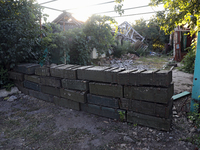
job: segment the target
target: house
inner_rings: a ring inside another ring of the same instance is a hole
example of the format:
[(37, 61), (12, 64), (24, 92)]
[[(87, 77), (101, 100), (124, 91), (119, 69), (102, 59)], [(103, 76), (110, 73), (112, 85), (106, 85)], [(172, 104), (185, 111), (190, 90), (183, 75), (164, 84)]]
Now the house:
[(64, 12), (57, 17), (57, 18), (52, 21), (53, 23), (57, 24), (61, 25), (60, 26), (63, 30), (63, 31), (75, 28), (78, 28), (76, 27), (80, 28), (82, 26), (83, 22), (77, 20), (71, 15), (72, 14), (68, 12)]
[(191, 29), (179, 26), (177, 26), (174, 30), (174, 34), (173, 32), (170, 36), (170, 44), (173, 48), (173, 52), (174, 60), (180, 62), (184, 57), (187, 53), (188, 52), (186, 48), (190, 47), (193, 39), (196, 37), (195, 35), (191, 37), (189, 33)]

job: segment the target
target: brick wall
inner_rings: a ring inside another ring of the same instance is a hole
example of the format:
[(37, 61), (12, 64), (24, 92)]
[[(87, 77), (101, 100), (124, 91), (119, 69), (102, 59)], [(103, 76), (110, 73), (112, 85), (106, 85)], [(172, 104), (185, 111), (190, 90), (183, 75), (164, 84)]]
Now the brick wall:
[(121, 120), (120, 113), (124, 115), (124, 121), (132, 123), (155, 128), (160, 130), (164, 130), (168, 131), (170, 128), (172, 113), (172, 108), (173, 102), (171, 98), (174, 91), (172, 81), (172, 71), (156, 70), (157, 71), (134, 70), (125, 70), (121, 68), (117, 68), (93, 66), (63, 65), (65, 64), (57, 65), (52, 65), (49, 67), (41, 67), (37, 64), (19, 64), (14, 70), (10, 72), (10, 78), (14, 80), (18, 88), (24, 93), (45, 101), (54, 103), (56, 105), (77, 110), (81, 110), (90, 113), (114, 119)]

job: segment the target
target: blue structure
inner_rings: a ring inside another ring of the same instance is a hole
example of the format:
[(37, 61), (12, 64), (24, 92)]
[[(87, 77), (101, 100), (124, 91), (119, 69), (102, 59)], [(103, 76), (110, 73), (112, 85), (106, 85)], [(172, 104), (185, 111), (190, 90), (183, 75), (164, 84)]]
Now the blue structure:
[(192, 94), (192, 98), (191, 102), (190, 111), (194, 112), (196, 108), (197, 105), (194, 104), (200, 104), (200, 65), (199, 67), (200, 63), (200, 30), (198, 33), (197, 43), (196, 56), (195, 63), (194, 74), (193, 83)]

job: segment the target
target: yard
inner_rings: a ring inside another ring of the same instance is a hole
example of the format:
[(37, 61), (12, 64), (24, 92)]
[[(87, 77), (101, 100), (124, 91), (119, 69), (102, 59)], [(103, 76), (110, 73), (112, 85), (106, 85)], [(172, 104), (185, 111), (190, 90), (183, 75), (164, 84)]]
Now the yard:
[[(172, 126), (170, 132), (161, 131), (151, 128), (140, 126), (136, 124), (125, 123), (101, 117), (83, 112), (55, 106), (54, 104), (45, 102), (24, 94), (22, 92), (15, 95), (17, 99), (13, 101), (8, 101), (8, 97), (0, 98), (0, 149), (77, 149), (119, 149), (142, 150), (158, 149), (175, 150), (183, 149), (186, 150), (193, 150), (198, 145), (193, 145), (195, 135), (199, 134), (192, 122), (188, 119), (186, 114), (189, 108), (190, 95), (188, 99), (182, 98), (174, 101)], [(175, 93), (179, 93), (186, 90), (191, 92), (192, 84), (192, 75), (181, 72), (177, 70), (173, 70), (173, 80), (175, 84)], [(168, 58), (157, 59), (153, 58), (138, 58), (135, 65), (139, 64), (143, 66), (153, 65), (157, 68), (160, 68), (168, 62)]]

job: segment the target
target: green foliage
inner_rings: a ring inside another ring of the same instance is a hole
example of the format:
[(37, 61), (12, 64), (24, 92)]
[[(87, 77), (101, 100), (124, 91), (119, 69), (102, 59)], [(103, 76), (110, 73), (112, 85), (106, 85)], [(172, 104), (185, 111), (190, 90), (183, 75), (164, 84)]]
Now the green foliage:
[(37, 45), (39, 46), (41, 45), (41, 41), (40, 36), (41, 32), (39, 22), (40, 16), (42, 15), (40, 6), (37, 4), (33, 4), (35, 0), (20, 0), (16, 1), (12, 0), (8, 1), (4, 0), (0, 0), (0, 15), (1, 13), (0, 22), (0, 40), (1, 38), (0, 45), (0, 64), (5, 65), (8, 69), (13, 67), (16, 63), (23, 62), (29, 62), (32, 60), (37, 60), (40, 56), (41, 54), (39, 50), (33, 48)]
[(113, 53), (111, 54), (115, 57), (120, 58), (123, 54), (130, 53), (135, 53), (134, 48), (134, 46), (135, 45), (131, 44), (131, 42), (127, 41), (123, 41), (123, 44), (122, 45), (117, 42), (115, 43), (117, 44), (112, 46)]
[(118, 111), (118, 112), (120, 116), (120, 121), (122, 121), (123, 122), (125, 118), (125, 112), (123, 111)]
[(8, 70), (4, 68), (4, 67), (0, 65), (0, 89), (5, 88), (7, 88), (5, 89), (9, 91), (11, 88), (12, 87), (15, 85), (9, 80)]
[(148, 44), (148, 48), (152, 51), (161, 52), (164, 48), (165, 43), (168, 43), (169, 37), (169, 35), (165, 35), (164, 31), (160, 29), (158, 21), (156, 18), (151, 18), (147, 24), (144, 19), (136, 20), (134, 25), (133, 23), (132, 26), (132, 27), (145, 38), (146, 43)]
[[(196, 128), (200, 129), (200, 115), (199, 108), (199, 104), (195, 103), (197, 104), (194, 104), (194, 112), (190, 112), (188, 115), (188, 117), (192, 122), (193, 120), (195, 127), (196, 125)], [(194, 144), (196, 144), (200, 149), (200, 135), (197, 135), (191, 138), (188, 138), (187, 140)]]
[(86, 22), (83, 28), (83, 31), (85, 34), (89, 39), (88, 43), (90, 48), (96, 48), (99, 56), (101, 56), (105, 51), (105, 53), (110, 49), (112, 44), (114, 44), (114, 37), (111, 32), (112, 30), (112, 29), (110, 25), (114, 24), (113, 25), (117, 22), (114, 19), (108, 16), (92, 15)]
[(199, 1), (197, 0), (188, 1), (182, 0), (151, 0), (151, 1), (150, 5), (155, 6), (162, 3), (163, 4), (164, 4), (165, 11), (157, 13), (159, 24), (161, 25), (161, 29), (162, 29), (167, 33), (171, 33), (177, 25), (185, 25), (187, 24), (190, 28), (192, 32), (199, 30), (200, 26), (200, 8)]
[(196, 50), (196, 47), (194, 43), (191, 47), (187, 48), (188, 52), (184, 57), (184, 59), (180, 62), (184, 65), (178, 69), (181, 69), (179, 70), (189, 73), (194, 73), (194, 66), (196, 53), (195, 48)]

